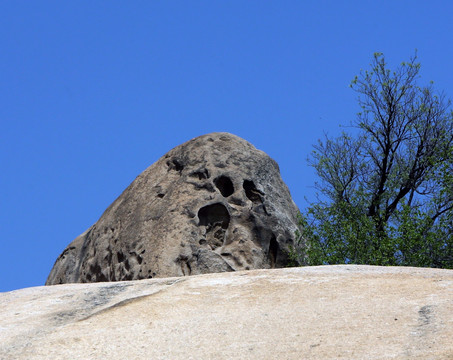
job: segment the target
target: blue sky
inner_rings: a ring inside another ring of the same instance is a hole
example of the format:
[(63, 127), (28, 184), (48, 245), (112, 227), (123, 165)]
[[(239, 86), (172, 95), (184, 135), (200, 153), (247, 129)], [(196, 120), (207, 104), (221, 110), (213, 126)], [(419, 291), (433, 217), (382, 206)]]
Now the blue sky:
[(358, 111), (356, 96), (348, 84), (360, 70), (368, 68), (374, 52), (383, 52), (392, 66), (410, 58), (416, 48), (422, 67), (422, 83), (435, 80), (435, 86), (453, 98), (453, 49), (451, 45), (453, 5), (452, 1), (281, 1), (167, 1), (0, 1), (0, 190), (0, 274), (0, 291), (43, 285), (58, 255), (74, 238), (96, 222), (102, 213), (141, 172), (172, 148), (194, 137), (214, 131), (231, 132), (246, 139), (275, 159), (297, 205), (303, 210), (307, 204), (303, 197), (314, 198), (314, 174), (305, 161), (313, 145), (326, 131), (333, 136), (341, 131), (340, 124), (348, 124)]

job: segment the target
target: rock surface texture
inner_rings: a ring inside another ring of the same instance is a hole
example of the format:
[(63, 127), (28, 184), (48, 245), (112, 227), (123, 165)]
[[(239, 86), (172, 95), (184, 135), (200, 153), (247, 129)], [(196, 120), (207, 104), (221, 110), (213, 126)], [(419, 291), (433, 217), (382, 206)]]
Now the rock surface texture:
[(156, 277), (166, 277), (254, 269), (282, 267), (288, 264), (288, 249), (295, 241), (297, 207), (292, 200), (288, 188), (281, 179), (277, 163), (268, 156), (243, 139), (228, 133), (212, 133), (191, 140), (173, 149), (142, 173), (135, 180), (105, 212), (95, 224), (71, 243), (58, 258), (47, 280), (47, 285), (66, 283), (132, 280)]
[(68, 284), (24, 289), (0, 294), (0, 360), (79, 359), (252, 359), (262, 360), (339, 359), (431, 359), (440, 360), (453, 359), (453, 270), (341, 265), (333, 266), (256, 270), (163, 279), (89, 284)]

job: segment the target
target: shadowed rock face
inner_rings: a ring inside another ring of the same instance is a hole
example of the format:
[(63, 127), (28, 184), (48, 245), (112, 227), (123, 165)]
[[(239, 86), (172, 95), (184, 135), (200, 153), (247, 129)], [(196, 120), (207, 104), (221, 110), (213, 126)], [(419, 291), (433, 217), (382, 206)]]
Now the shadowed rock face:
[(95, 224), (71, 243), (58, 258), (47, 280), (46, 285), (76, 282), (118, 281), (253, 269), (283, 267), (288, 264), (288, 249), (295, 241), (297, 207), (292, 200), (288, 189), (280, 177), (278, 165), (267, 155), (239, 137), (226, 133), (212, 133), (191, 140), (173, 149), (138, 176), (135, 180), (105, 212)]

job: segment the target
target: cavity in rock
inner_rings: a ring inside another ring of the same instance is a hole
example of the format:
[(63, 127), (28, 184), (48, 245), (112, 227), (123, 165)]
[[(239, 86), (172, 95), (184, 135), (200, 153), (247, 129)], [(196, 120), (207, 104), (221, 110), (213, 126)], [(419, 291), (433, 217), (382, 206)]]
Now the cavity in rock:
[(214, 204), (208, 205), (201, 208), (198, 213), (199, 225), (206, 226), (211, 226), (219, 222), (224, 229), (228, 228), (230, 220), (230, 216), (225, 206), (220, 203), (216, 203)]
[(179, 172), (181, 173), (184, 168), (184, 167), (183, 163), (179, 160), (178, 159), (174, 159), (171, 161), (167, 161), (167, 166), (168, 166), (170, 170), (174, 170)]
[[(199, 210), (198, 216), (200, 220), (199, 225), (206, 226), (206, 244), (213, 250), (223, 245), (225, 241), (227, 229), (229, 225), (230, 220), (230, 216), (225, 206), (219, 203), (215, 203), (217, 204), (208, 205), (204, 207)], [(201, 240), (199, 244), (202, 244)]]
[(268, 257), (270, 262), (271, 268), (275, 268), (277, 258), (277, 254), (279, 249), (279, 245), (274, 234), (272, 234), (270, 241), (268, 253)]
[(234, 188), (233, 184), (231, 180), (228, 176), (222, 175), (213, 180), (216, 186), (224, 197), (228, 197), (234, 193)]
[(198, 177), (199, 180), (205, 179), (209, 179), (210, 176), (208, 170), (206, 169), (200, 169), (202, 170), (198, 170), (191, 173), (190, 176), (194, 177)]
[(257, 189), (253, 181), (249, 180), (244, 180), (243, 185), (247, 198), (253, 202), (262, 202), (262, 195), (264, 195), (264, 193)]

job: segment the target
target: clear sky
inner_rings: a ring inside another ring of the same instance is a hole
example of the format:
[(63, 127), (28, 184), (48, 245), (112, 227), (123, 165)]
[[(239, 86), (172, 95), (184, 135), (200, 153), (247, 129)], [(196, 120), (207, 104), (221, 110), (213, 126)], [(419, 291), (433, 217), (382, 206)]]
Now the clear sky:
[(453, 98), (453, 2), (448, 0), (376, 1), (361, 0), (353, 1), (218, 0), (88, 1), (4, 1), (0, 3), (0, 250), (0, 291), (43, 285), (57, 257), (72, 240), (99, 219), (102, 213), (141, 172), (172, 148), (194, 137), (214, 131), (231, 132), (246, 139), (275, 159), (297, 205), (302, 209), (308, 206), (304, 198), (314, 199), (314, 174), (305, 161), (313, 145), (326, 131), (333, 136), (341, 131), (340, 124), (348, 124), (358, 111), (356, 96), (348, 84), (360, 70), (368, 68), (374, 52), (383, 52), (390, 64), (396, 65), (409, 58), (417, 48), (422, 68), (422, 82), (435, 81), (435, 86)]

